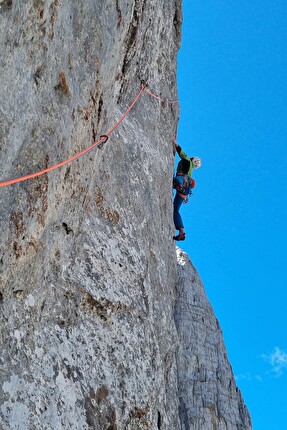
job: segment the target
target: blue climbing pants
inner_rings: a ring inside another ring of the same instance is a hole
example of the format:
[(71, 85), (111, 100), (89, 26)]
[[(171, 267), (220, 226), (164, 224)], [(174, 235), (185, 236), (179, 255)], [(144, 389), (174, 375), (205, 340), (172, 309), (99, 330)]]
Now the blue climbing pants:
[(179, 212), (181, 206), (184, 201), (184, 199), (177, 193), (176, 193), (173, 204), (174, 206), (174, 223), (176, 230), (179, 230), (179, 228), (183, 228), (184, 227), (183, 223), (182, 218)]

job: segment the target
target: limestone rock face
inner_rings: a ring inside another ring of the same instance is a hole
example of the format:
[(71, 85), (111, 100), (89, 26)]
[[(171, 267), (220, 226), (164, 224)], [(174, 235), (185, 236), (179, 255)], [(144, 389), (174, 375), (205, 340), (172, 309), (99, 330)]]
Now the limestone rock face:
[(186, 254), (177, 248), (178, 266), (178, 277), (174, 316), (177, 329), (179, 348), (177, 354), (177, 360), (179, 395), (180, 406), (179, 411), (181, 426), (182, 430), (192, 429), (201, 430), (215, 429), (226, 430), (235, 430), (251, 429), (251, 423), (249, 414), (243, 402), (240, 392), (236, 386), (223, 341), (221, 329), (206, 295), (198, 274)]
[[(173, 236), (171, 183), (173, 172), (172, 138), (175, 134), (179, 112), (176, 104), (161, 103), (144, 92), (134, 107), (107, 142), (77, 160), (50, 173), (0, 189), (1, 226), (0, 267), (0, 429), (95, 429), (99, 430), (184, 429), (210, 429), (211, 409), (205, 406), (218, 398), (219, 385), (213, 382), (209, 400), (198, 395), (192, 401), (191, 409), (197, 404), (196, 415), (186, 406), (193, 395), (185, 381), (186, 369), (181, 362), (187, 360), (181, 336), (180, 296), (181, 288), (177, 281), (178, 270)], [(181, 0), (36, 0), (0, 0), (0, 153), (1, 181), (41, 170), (58, 163), (88, 147), (115, 124), (139, 91), (142, 79), (154, 93), (168, 99), (176, 99), (176, 57), (180, 42), (181, 22)], [(235, 420), (230, 409), (213, 412), (222, 428), (221, 413), (226, 417), (226, 429), (249, 429), (244, 415)], [(213, 378), (214, 367), (204, 355), (199, 360)], [(206, 412), (206, 425), (199, 428), (195, 417)], [(241, 399), (234, 396), (231, 408)], [(191, 321), (185, 312), (187, 328)]]

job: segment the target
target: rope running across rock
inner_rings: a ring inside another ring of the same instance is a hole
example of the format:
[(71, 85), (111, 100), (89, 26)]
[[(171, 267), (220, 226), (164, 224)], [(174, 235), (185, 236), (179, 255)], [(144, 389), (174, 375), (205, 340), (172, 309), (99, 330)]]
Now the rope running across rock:
[(141, 88), (131, 104), (129, 106), (120, 118), (111, 128), (105, 135), (101, 135), (100, 139), (95, 142), (89, 147), (83, 150), (71, 157), (65, 160), (47, 168), (39, 171), (16, 178), (0, 182), (0, 187), (4, 187), (10, 185), (34, 178), (50, 172), (63, 166), (79, 158), (87, 153), (102, 143), (106, 143), (107, 140), (110, 135), (120, 124), (132, 109), (139, 99), (144, 92), (163, 103), (168, 103), (172, 104), (174, 103), (178, 103), (178, 100), (166, 100), (154, 94), (150, 91), (141, 83)]

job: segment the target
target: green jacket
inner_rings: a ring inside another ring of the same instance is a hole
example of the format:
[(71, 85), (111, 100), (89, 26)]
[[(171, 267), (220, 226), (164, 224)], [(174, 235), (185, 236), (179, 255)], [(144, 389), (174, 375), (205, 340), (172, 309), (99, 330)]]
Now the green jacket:
[(178, 145), (176, 150), (181, 159), (178, 164), (176, 174), (181, 173), (186, 174), (191, 177), (192, 173), (193, 164), (192, 163), (192, 159), (185, 154), (185, 153), (179, 145)]

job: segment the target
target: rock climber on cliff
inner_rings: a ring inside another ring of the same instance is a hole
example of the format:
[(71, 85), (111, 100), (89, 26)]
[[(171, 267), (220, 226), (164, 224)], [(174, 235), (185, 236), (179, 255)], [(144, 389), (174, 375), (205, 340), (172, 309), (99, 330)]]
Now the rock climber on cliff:
[(181, 159), (177, 166), (176, 175), (173, 180), (173, 186), (176, 190), (176, 194), (174, 200), (174, 220), (175, 228), (179, 231), (178, 235), (173, 237), (174, 240), (179, 241), (185, 240), (185, 235), (183, 222), (179, 211), (181, 206), (183, 202), (187, 203), (188, 196), (191, 194), (192, 190), (195, 186), (195, 180), (191, 177), (192, 173), (192, 170), (201, 167), (201, 159), (198, 157), (188, 157), (179, 145), (177, 144), (176, 139), (173, 139), (173, 154), (175, 155), (176, 151)]

